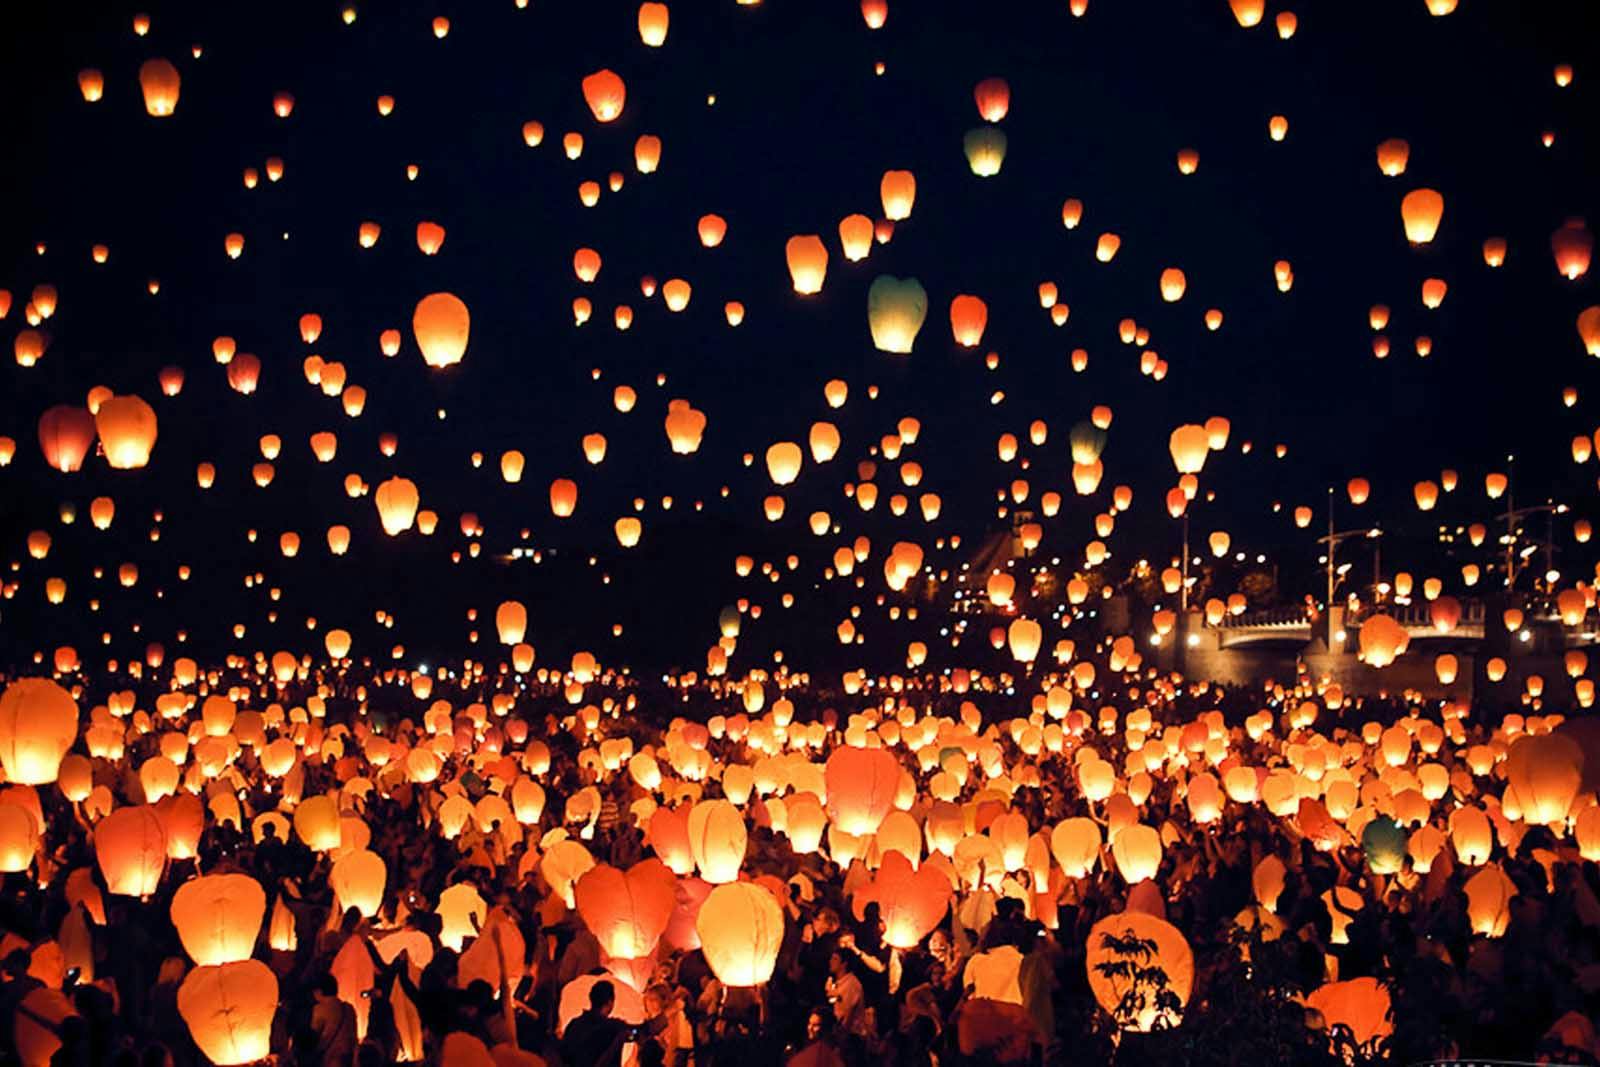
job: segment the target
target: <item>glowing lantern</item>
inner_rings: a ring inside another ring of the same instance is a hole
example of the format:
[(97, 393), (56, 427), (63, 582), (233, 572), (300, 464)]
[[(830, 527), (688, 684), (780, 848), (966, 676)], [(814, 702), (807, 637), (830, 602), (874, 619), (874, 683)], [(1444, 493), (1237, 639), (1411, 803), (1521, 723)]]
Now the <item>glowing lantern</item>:
[(585, 99), (596, 120), (602, 123), (614, 121), (622, 112), (626, 96), (626, 88), (622, 78), (610, 69), (603, 69), (583, 78), (582, 88)]
[(41, 785), (56, 781), (62, 761), (78, 734), (79, 707), (69, 692), (49, 679), (25, 678), (12, 683), (0, 696), (0, 763), (4, 768), (7, 781), (22, 785)]
[(405, 478), (393, 477), (380, 484), (375, 495), (375, 501), (383, 528), (389, 536), (395, 536), (413, 527), (420, 500), (419, 493), (414, 483)]
[(278, 1002), (278, 980), (268, 965), (253, 959), (212, 966), (195, 967), (184, 979), (177, 992), (177, 1008), (198, 1048), (216, 1065), (244, 1065), (265, 1059), (271, 1050), (271, 1029)]
[(1003, 131), (995, 127), (983, 127), (967, 131), (963, 141), (963, 149), (968, 161), (969, 168), (974, 175), (981, 177), (989, 177), (1000, 173), (1007, 149), (1007, 137)]
[(470, 314), (467, 307), (459, 298), (448, 292), (438, 292), (424, 297), (416, 306), (413, 317), (413, 331), (426, 364), (434, 368), (445, 368), (460, 362), (464, 356), (470, 331)]
[(1426, 244), (1433, 240), (1437, 232), (1444, 208), (1443, 196), (1432, 189), (1422, 188), (1408, 193), (1402, 201), (1402, 216), (1407, 239), (1414, 245)]
[(97, 824), (93, 834), (97, 861), (109, 893), (146, 898), (156, 891), (168, 860), (166, 834), (160, 817), (152, 805), (117, 808)]
[(577, 911), (607, 957), (638, 960), (651, 954), (671, 920), (675, 905), (676, 877), (661, 860), (645, 860), (624, 872), (608, 865), (596, 865), (585, 872), (573, 885)]
[(709, 800), (696, 803), (689, 813), (688, 832), (691, 852), (702, 879), (713, 884), (721, 884), (735, 881), (744, 858), (747, 840), (744, 818), (739, 809), (727, 800)]
[(828, 256), (827, 250), (820, 237), (813, 235), (798, 235), (790, 238), (786, 244), (786, 256), (795, 292), (804, 296), (820, 292), (824, 281)]
[(198, 966), (206, 967), (249, 959), (253, 952), (266, 912), (266, 894), (255, 878), (242, 874), (213, 874), (189, 880), (177, 889), (170, 906), (171, 919), (185, 950)]
[(916, 181), (912, 172), (900, 170), (885, 171), (880, 183), (880, 196), (885, 219), (892, 222), (903, 220), (910, 217), (916, 194)]
[(873, 835), (893, 809), (901, 771), (898, 760), (888, 750), (844, 746), (834, 750), (825, 766), (827, 812), (830, 820), (844, 832), (856, 836)]
[(174, 113), (180, 94), (181, 77), (176, 67), (169, 61), (163, 58), (151, 58), (142, 64), (139, 71), (139, 79), (147, 113), (154, 117), (169, 117)]
[[(1100, 919), (1091, 929), (1086, 946), (1085, 965), (1090, 987), (1098, 1003), (1125, 1029), (1141, 1032), (1178, 1026), (1193, 987), (1194, 965), (1192, 950), (1180, 931), (1164, 920), (1143, 911), (1129, 910)], [(1135, 939), (1154, 945), (1153, 955), (1140, 957), (1135, 968), (1115, 966), (1129, 962), (1125, 954), (1116, 952), (1111, 940), (1124, 941)], [(1153, 988), (1134, 977), (1142, 967), (1159, 967), (1168, 980), (1159, 1001)]]
[(983, 79), (975, 87), (974, 96), (979, 114), (985, 121), (996, 123), (1004, 119), (1009, 109), (1010, 97), (1010, 88), (1007, 82), (1001, 78), (996, 77)]
[(917, 279), (900, 279), (885, 275), (874, 280), (868, 291), (868, 319), (874, 346), (881, 351), (898, 354), (909, 354), (927, 313), (927, 294)]
[(645, 2), (640, 5), (638, 12), (638, 32), (643, 43), (650, 47), (662, 47), (668, 34), (669, 18), (669, 9), (667, 3)]
[(78, 471), (94, 442), (97, 430), (95, 419), (87, 410), (64, 405), (58, 405), (47, 409), (39, 419), (38, 432), (41, 450), (48, 465), (57, 470), (66, 473)]

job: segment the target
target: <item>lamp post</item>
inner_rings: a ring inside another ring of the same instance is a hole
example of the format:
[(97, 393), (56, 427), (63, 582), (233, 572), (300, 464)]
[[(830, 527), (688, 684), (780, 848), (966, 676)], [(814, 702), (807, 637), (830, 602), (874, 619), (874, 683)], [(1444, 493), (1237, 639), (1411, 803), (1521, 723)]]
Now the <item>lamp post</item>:
[[(1333, 621), (1333, 602), (1336, 586), (1335, 552), (1338, 544), (1352, 537), (1363, 537), (1375, 540), (1382, 537), (1382, 530), (1376, 527), (1351, 529), (1342, 531), (1335, 531), (1334, 504), (1335, 489), (1330, 486), (1328, 490), (1328, 531), (1326, 535), (1317, 539), (1317, 544), (1326, 544), (1326, 577), (1327, 585), (1325, 607), (1328, 627), (1326, 639), (1329, 651), (1333, 651), (1336, 642)], [(1374, 553), (1375, 585), (1380, 581), (1381, 556)]]

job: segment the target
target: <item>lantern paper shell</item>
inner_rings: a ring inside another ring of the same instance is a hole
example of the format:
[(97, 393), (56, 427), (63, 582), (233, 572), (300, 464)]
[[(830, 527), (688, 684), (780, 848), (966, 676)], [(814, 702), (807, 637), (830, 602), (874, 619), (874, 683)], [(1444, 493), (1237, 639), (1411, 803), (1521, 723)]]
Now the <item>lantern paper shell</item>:
[(144, 898), (155, 892), (168, 860), (166, 833), (161, 819), (152, 805), (121, 807), (108, 815), (95, 827), (94, 839), (97, 860), (109, 893)]
[(846, 747), (837, 748), (830, 756), (825, 767), (827, 809), (830, 820), (844, 832), (857, 836), (875, 834), (886, 816), (893, 810), (901, 772), (899, 763), (890, 750)]
[(211, 874), (185, 882), (174, 894), (170, 908), (172, 920), (186, 951), (198, 966), (211, 966), (250, 959), (265, 916), (266, 896), (260, 884), (252, 877), (242, 874)]
[(177, 1007), (199, 1049), (218, 1067), (247, 1064), (264, 1059), (269, 1054), (272, 1024), (278, 1001), (278, 982), (268, 965), (254, 959), (213, 966), (197, 967), (186, 976), (177, 993)]
[[(1160, 918), (1143, 912), (1126, 911), (1101, 919), (1091, 930), (1086, 947), (1086, 968), (1090, 986), (1098, 1003), (1126, 1029), (1147, 1033), (1158, 1025), (1172, 1026), (1181, 1021), (1182, 1006), (1187, 1004), (1194, 982), (1194, 959), (1189, 944), (1178, 929)], [(1175, 1017), (1172, 1011), (1158, 1006), (1148, 991), (1135, 985), (1129, 977), (1102, 973), (1101, 966), (1131, 959), (1115, 952), (1107, 942), (1107, 937), (1122, 941), (1132, 938), (1155, 943), (1154, 955), (1130, 957), (1137, 967), (1160, 967), (1166, 974), (1168, 991), (1176, 996), (1180, 1005)]]
[(771, 978), (785, 931), (784, 913), (776, 898), (766, 887), (747, 882), (736, 882), (715, 887), (701, 904), (695, 926), (707, 964), (723, 984), (732, 987), (753, 987), (763, 985)]
[(79, 719), (78, 704), (65, 689), (48, 679), (30, 678), (13, 682), (0, 697), (0, 761), (8, 781), (24, 785), (40, 785), (56, 781), (61, 763), (77, 736)]
[(638, 863), (625, 872), (608, 865), (598, 865), (585, 872), (575, 885), (576, 906), (580, 916), (598, 941), (605, 955), (623, 959), (640, 959), (652, 952), (671, 919), (676, 902), (675, 889), (676, 877), (661, 861), (652, 859)]

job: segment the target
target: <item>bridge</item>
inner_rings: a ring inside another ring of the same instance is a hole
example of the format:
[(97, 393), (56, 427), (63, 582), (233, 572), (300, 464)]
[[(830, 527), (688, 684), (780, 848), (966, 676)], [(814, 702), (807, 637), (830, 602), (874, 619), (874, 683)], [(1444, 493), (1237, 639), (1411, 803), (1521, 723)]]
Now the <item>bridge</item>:
[[(1301, 607), (1287, 607), (1227, 616), (1212, 629), (1220, 649), (1261, 645), (1305, 645), (1324, 624), (1320, 618), (1315, 624)], [(1404, 628), (1412, 640), (1447, 639), (1461, 641), (1480, 641), (1484, 638), (1486, 610), (1483, 601), (1471, 600), (1462, 603), (1461, 618), (1451, 631), (1442, 634), (1433, 623), (1427, 602), (1402, 605), (1390, 605), (1384, 610)], [(1359, 625), (1359, 617), (1349, 625)]]

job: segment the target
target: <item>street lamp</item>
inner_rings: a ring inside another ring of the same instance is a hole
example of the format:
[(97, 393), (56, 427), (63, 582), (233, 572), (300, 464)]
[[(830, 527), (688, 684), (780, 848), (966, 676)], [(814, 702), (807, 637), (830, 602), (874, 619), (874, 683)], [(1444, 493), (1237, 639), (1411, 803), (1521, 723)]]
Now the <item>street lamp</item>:
[(1333, 651), (1335, 640), (1332, 608), (1336, 585), (1335, 550), (1340, 543), (1352, 537), (1362, 537), (1374, 540), (1375, 544), (1374, 568), (1375, 572), (1374, 585), (1380, 581), (1381, 551), (1376, 540), (1382, 536), (1382, 530), (1376, 527), (1336, 531), (1334, 517), (1334, 489), (1331, 485), (1328, 490), (1328, 534), (1317, 539), (1316, 544), (1326, 544), (1326, 575), (1327, 585), (1325, 608), (1328, 627), (1327, 642), (1329, 650)]

